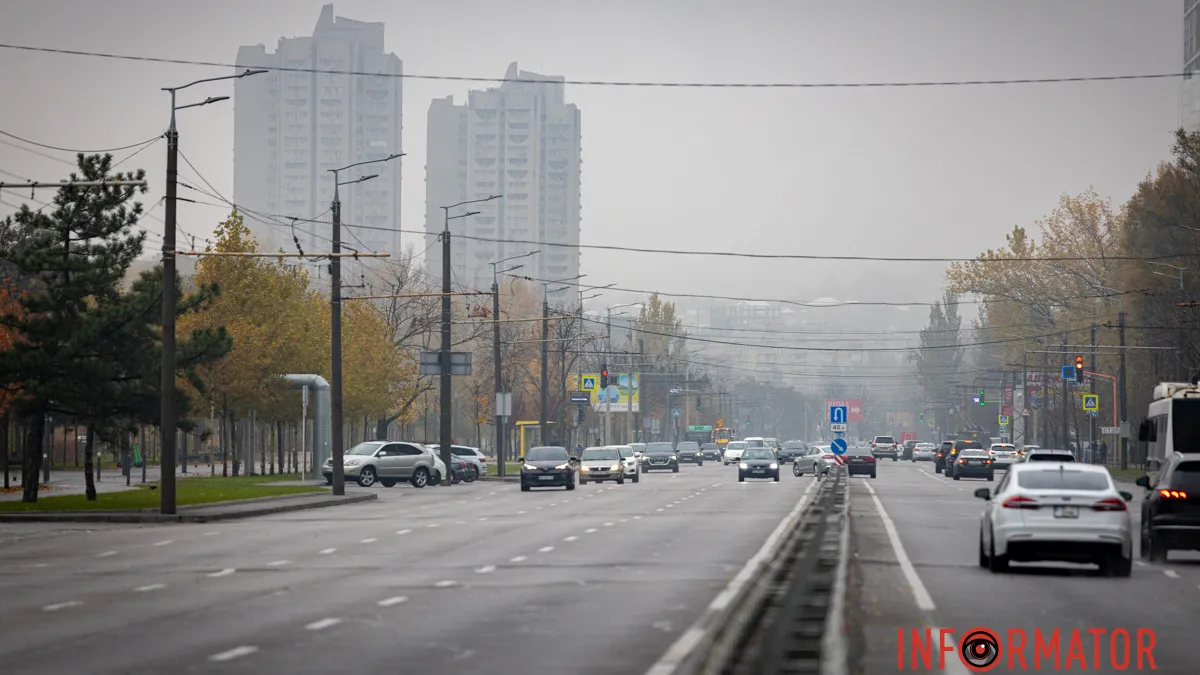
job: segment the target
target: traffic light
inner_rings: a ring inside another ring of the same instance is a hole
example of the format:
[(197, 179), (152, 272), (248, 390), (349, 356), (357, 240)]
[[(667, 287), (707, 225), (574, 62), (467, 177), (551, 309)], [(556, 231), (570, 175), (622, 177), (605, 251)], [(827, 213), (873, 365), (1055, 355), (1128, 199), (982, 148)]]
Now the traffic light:
[(979, 394), (979, 403), (981, 407), (985, 407), (985, 391), (980, 389)]
[(603, 365), (601, 375), (601, 384), (600, 382), (601, 389), (607, 390), (609, 383), (609, 372), (607, 369), (606, 365)]
[(702, 409), (702, 399), (699, 395), (696, 398), (696, 410), (699, 411)]
[(1083, 356), (1077, 355), (1075, 358), (1075, 364), (1076, 380), (1081, 382), (1084, 369), (1083, 360)]
[(926, 422), (925, 421), (925, 413), (921, 411), (919, 421), (922, 423)]

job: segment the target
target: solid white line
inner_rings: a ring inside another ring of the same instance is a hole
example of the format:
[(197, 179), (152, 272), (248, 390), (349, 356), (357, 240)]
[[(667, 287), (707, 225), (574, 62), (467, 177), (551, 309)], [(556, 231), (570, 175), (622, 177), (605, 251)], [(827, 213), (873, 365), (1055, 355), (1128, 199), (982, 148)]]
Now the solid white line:
[(361, 542), (359, 543), (366, 544), (370, 544), (375, 542), (379, 540), (376, 538), (368, 538), (361, 540)]
[(159, 590), (166, 588), (165, 584), (153, 584), (139, 587), (134, 589), (134, 592), (148, 592), (152, 591)]
[(43, 611), (51, 612), (74, 607), (81, 606), (83, 603), (79, 601), (69, 601), (48, 605), (42, 607)]
[(403, 596), (396, 596), (380, 600), (376, 604), (381, 607), (388, 607), (403, 603), (407, 601), (407, 597)]
[(867, 481), (865, 484), (884, 525), (890, 543), (896, 556), (902, 572), (909, 584), (918, 608), (924, 611), (935, 611), (936, 606), (916, 571), (904, 548), (892, 519), (888, 515), (871, 484)]
[(287, 560), (278, 560), (267, 563), (268, 566), (273, 567), (283, 566), (288, 564), (291, 562)]
[(333, 553), (337, 551), (337, 549), (335, 548), (327, 548), (318, 552), (319, 555), (328, 555)]
[(1178, 572), (1168, 569), (1163, 571), (1164, 575), (1170, 578), (1177, 579), (1179, 578)]
[(235, 573), (236, 569), (234, 568), (226, 568), (219, 571), (207, 574), (208, 578), (217, 578), (227, 576)]
[(647, 670), (645, 675), (669, 675), (700, 641), (707, 638), (707, 632), (700, 626), (709, 614), (720, 611), (729, 605), (744, 586), (757, 576), (760, 568), (774, 551), (779, 541), (807, 505), (817, 481), (811, 481), (790, 513), (782, 519), (763, 545), (748, 561), (722, 592), (713, 600), (700, 618), (673, 643), (654, 665)]
[(486, 574), (495, 571), (496, 567), (495, 565), (487, 565), (474, 570), (478, 574)]
[(106, 551), (95, 555), (95, 557), (100, 558), (110, 557), (117, 555), (118, 551), (112, 550), (114, 551)]
[(527, 560), (527, 556), (517, 556), (510, 559), (510, 562), (515, 563), (519, 563), (524, 561)]
[(403, 529), (396, 532), (396, 535), (405, 535), (411, 532), (411, 530), (409, 529)]
[(305, 626), (306, 629), (312, 631), (318, 631), (335, 626), (342, 622), (342, 618), (334, 618), (330, 617), (316, 621)]
[(554, 550), (554, 546), (545, 546), (537, 550), (540, 553), (545, 553), (550, 552)]
[(153, 544), (153, 546), (158, 547), (168, 545), (174, 542), (174, 540), (163, 540), (165, 541), (160, 541)]
[(210, 656), (208, 660), (211, 662), (227, 662), (239, 658), (250, 655), (257, 652), (259, 648), (252, 646), (239, 646), (239, 647), (215, 654)]

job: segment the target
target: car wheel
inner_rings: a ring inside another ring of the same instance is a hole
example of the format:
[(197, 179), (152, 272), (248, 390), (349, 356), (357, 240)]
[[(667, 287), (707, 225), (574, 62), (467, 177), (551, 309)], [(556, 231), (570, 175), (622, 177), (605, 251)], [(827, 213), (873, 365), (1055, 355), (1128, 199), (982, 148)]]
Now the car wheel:
[(990, 571), (997, 574), (1006, 572), (1008, 569), (1008, 560), (1007, 556), (998, 556), (995, 552), (995, 536), (993, 531), (988, 566)]
[(578, 482), (580, 486), (582, 486), (587, 484), (587, 480), (581, 477)]
[(745, 476), (739, 472), (738, 479), (739, 482), (745, 482)]
[(370, 487), (375, 483), (377, 478), (375, 469), (369, 466), (362, 469), (356, 483), (362, 487)]
[(473, 482), (480, 478), (480, 471), (478, 467), (471, 465), (469, 475), (467, 482)]
[(572, 477), (568, 477), (566, 487), (566, 491), (573, 491), (575, 488), (575, 482)]
[(986, 479), (990, 482), (994, 482), (995, 477), (993, 473), (989, 473)]
[(778, 473), (776, 473), (773, 478), (774, 482), (779, 482), (780, 478)]
[(1097, 561), (1100, 569), (1100, 575), (1108, 577), (1127, 577), (1131, 576), (1132, 566), (1132, 559), (1123, 557), (1119, 552), (1114, 554), (1109, 554), (1102, 557)]
[(636, 484), (639, 482), (639, 478), (640, 478), (639, 474), (635, 472), (633, 476), (632, 477), (632, 482)]
[(961, 479), (959, 474), (956, 472), (955, 472), (952, 477), (953, 477), (953, 480), (957, 481)]
[(530, 491), (531, 490), (531, 486), (523, 482), (521, 484), (521, 491), (526, 492)]
[(396, 479), (380, 479), (380, 482), (384, 487), (389, 488), (393, 487), (396, 483)]
[(876, 471), (872, 471), (870, 474), (870, 478), (873, 479), (875, 479), (877, 474)]
[(799, 477), (803, 476), (803, 471), (798, 464), (793, 464), (792, 471), (794, 476)]
[(414, 488), (422, 488), (427, 486), (429, 482), (429, 473), (427, 469), (423, 467), (418, 467), (414, 472), (410, 480), (411, 484)]
[(678, 473), (679, 471), (679, 466), (677, 465), (672, 468), (672, 472), (674, 473)]
[(624, 477), (622, 474), (615, 482), (619, 485), (623, 485), (624, 483)]
[(697, 466), (699, 467), (703, 466), (703, 461), (702, 459), (697, 461)]
[(892, 461), (898, 461), (898, 458), (894, 456), (892, 457)]
[(331, 486), (333, 481), (332, 482), (332, 477), (326, 477), (325, 480), (327, 485)]
[(1149, 539), (1145, 528), (1143, 527), (1141, 531), (1139, 551), (1139, 557), (1144, 560), (1149, 559), (1150, 548)]
[(978, 548), (978, 563), (981, 568), (989, 568), (989, 558), (984, 547), (982, 529), (981, 529)]
[(935, 465), (935, 473), (940, 474), (943, 472), (942, 467), (940, 466)]

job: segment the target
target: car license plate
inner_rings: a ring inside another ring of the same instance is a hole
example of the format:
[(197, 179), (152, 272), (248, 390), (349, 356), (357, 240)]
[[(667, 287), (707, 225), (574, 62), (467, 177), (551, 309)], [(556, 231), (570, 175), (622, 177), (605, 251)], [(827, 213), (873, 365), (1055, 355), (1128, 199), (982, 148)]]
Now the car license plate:
[(969, 460), (968, 463), (970, 465), (981, 465), (981, 461), (977, 460)]
[(765, 471), (765, 469), (759, 468), (754, 468), (753, 471), (755, 473), (764, 473)]
[(1054, 517), (1059, 518), (1078, 518), (1078, 506), (1054, 506)]
[(549, 476), (545, 475), (543, 476), (539, 476), (539, 480), (547, 481), (550, 480), (554, 480), (556, 476)]

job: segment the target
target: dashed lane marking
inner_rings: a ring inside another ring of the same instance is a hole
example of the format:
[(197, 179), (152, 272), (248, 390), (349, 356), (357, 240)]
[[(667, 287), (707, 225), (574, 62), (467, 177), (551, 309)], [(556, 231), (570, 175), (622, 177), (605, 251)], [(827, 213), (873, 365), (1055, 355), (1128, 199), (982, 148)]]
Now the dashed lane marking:
[(539, 554), (540, 553), (546, 553), (550, 552), (554, 550), (554, 546), (545, 546), (538, 549)]
[(597, 528), (589, 528), (585, 530), (585, 534), (589, 534), (594, 533), (598, 531)]
[(379, 540), (376, 538), (368, 538), (361, 540), (361, 542), (359, 543), (366, 544), (370, 544), (375, 542)]
[(69, 601), (47, 605), (42, 607), (42, 611), (54, 612), (54, 611), (81, 606), (83, 603), (79, 601)]
[(496, 567), (495, 565), (487, 565), (476, 569), (474, 573), (481, 574), (486, 574), (495, 571)]
[(337, 548), (327, 548), (318, 552), (319, 555), (328, 555), (333, 553), (337, 551)]
[(405, 535), (410, 533), (412, 531), (409, 529), (408, 529), (397, 530), (396, 535)]
[(210, 656), (208, 660), (211, 662), (227, 662), (256, 653), (259, 649), (254, 646), (244, 645), (222, 652)]
[(1174, 579), (1178, 579), (1179, 577), (1178, 573), (1171, 569), (1163, 570), (1163, 574), (1168, 577)]
[(158, 547), (165, 546), (170, 544), (174, 542), (174, 540), (165, 540), (154, 543), (153, 546)]
[(379, 600), (376, 604), (381, 607), (389, 607), (406, 602), (408, 598), (405, 596), (395, 596)]
[(272, 561), (267, 563), (267, 566), (272, 567), (276, 567), (288, 565), (291, 562), (288, 560), (278, 560)]
[(118, 552), (114, 550), (107, 551), (94, 555), (98, 558), (102, 558), (114, 556), (118, 554)]
[(317, 631), (324, 630), (342, 623), (343, 619), (339, 618), (329, 617), (308, 624), (304, 627), (310, 631)]
[(165, 584), (157, 583), (159, 584), (152, 584), (139, 587), (134, 589), (134, 592), (138, 592), (141, 593), (154, 591), (159, 590), (166, 588)]
[(236, 568), (226, 568), (219, 571), (207, 574), (207, 577), (212, 578), (218, 578), (231, 575), (236, 572)]
[(564, 539), (565, 542), (572, 542), (577, 540), (579, 538), (576, 536), (569, 536), (565, 538)]
[(527, 560), (526, 556), (517, 556), (510, 559), (510, 562), (515, 563), (519, 563), (524, 561)]
[(436, 583), (434, 587), (441, 588), (447, 588), (452, 587), (457, 585), (457, 582), (452, 580), (444, 580)]

